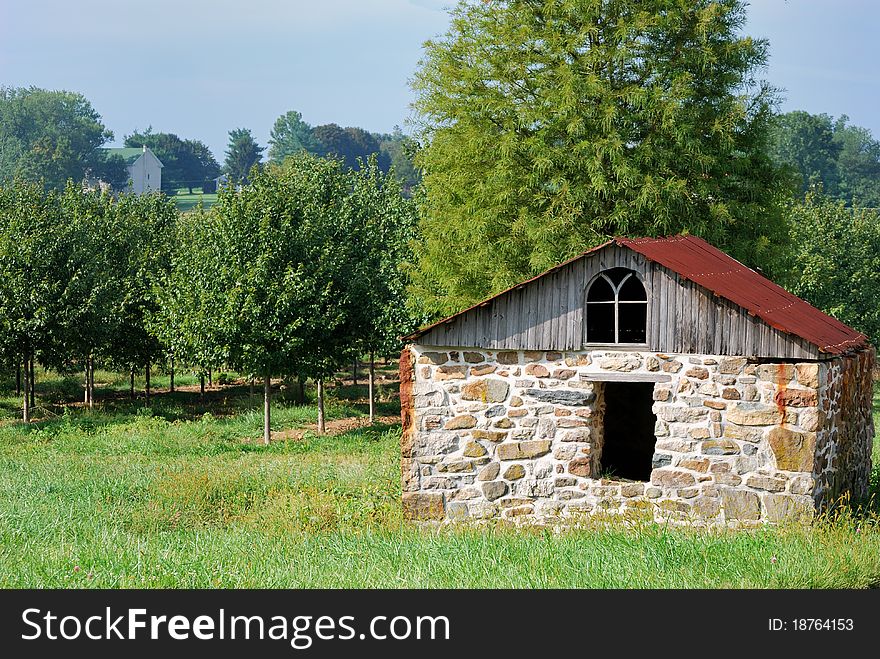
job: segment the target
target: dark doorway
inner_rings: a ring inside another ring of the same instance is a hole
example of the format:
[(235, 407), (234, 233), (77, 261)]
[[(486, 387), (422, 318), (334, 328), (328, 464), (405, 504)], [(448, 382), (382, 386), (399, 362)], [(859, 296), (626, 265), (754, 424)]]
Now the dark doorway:
[(655, 438), (654, 433), (656, 418), (651, 409), (653, 402), (653, 383), (633, 382), (604, 382), (605, 409), (604, 416), (604, 438), (601, 459), (601, 470), (604, 477), (648, 481), (652, 470), (652, 459), (655, 449)]

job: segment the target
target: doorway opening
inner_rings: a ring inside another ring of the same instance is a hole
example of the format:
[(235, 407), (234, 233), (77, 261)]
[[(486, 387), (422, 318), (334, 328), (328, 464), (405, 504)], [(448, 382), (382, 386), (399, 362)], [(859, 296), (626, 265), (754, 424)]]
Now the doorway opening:
[(654, 434), (656, 418), (652, 411), (654, 383), (649, 382), (604, 382), (605, 409), (604, 414), (604, 438), (601, 456), (601, 472), (605, 477), (641, 481), (649, 481), (652, 469), (652, 460), (655, 450), (656, 438)]

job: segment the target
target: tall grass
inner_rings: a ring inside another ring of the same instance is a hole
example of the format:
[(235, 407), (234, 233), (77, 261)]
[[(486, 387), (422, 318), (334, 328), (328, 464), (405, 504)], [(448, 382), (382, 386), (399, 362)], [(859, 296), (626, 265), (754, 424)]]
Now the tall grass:
[[(7, 587), (590, 587), (759, 587), (862, 588), (880, 585), (880, 526), (876, 514), (842, 509), (813, 525), (741, 531), (688, 529), (648, 523), (634, 526), (609, 525), (583, 530), (511, 529), (502, 525), (448, 529), (417, 527), (402, 521), (399, 500), (399, 426), (364, 427), (338, 436), (307, 435), (296, 441), (281, 441), (265, 448), (250, 440), (260, 435), (260, 414), (249, 406), (245, 390), (201, 404), (193, 392), (155, 398), (151, 407), (119, 400), (93, 412), (69, 408), (30, 427), (8, 421), (0, 425), (0, 585)], [(314, 405), (292, 405), (282, 398), (273, 411), (278, 430), (314, 422)], [(331, 407), (334, 417), (363, 413), (363, 405), (340, 398)], [(880, 462), (875, 446), (874, 484)], [(880, 423), (880, 390), (874, 416)]]

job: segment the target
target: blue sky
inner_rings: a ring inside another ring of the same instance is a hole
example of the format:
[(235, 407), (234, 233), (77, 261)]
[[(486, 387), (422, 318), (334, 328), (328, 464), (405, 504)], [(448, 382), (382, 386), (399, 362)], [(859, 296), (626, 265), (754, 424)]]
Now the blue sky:
[[(332, 122), (385, 132), (407, 120), (412, 95), (407, 83), (420, 59), (422, 41), (445, 31), (447, 0), (250, 0), (246, 2), (223, 0), (0, 0), (0, 84), (75, 90), (88, 97), (120, 142), (124, 134), (148, 127), (206, 141), (221, 161), (230, 128), (249, 127), (264, 146), (275, 118), (289, 109), (298, 109), (312, 125)], [(771, 40), (771, 64), (763, 77), (785, 90), (784, 108), (849, 115), (852, 122), (869, 128), (880, 138), (880, 75), (879, 2), (869, 0), (753, 0), (747, 33)]]

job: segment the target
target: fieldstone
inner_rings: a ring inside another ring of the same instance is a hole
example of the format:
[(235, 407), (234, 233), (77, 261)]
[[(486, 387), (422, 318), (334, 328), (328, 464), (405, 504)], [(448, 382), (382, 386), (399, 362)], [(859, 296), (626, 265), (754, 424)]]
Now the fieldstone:
[(748, 361), (744, 358), (728, 357), (720, 359), (718, 370), (720, 374), (731, 375), (739, 374)]
[(449, 494), (449, 499), (453, 501), (469, 501), (482, 496), (479, 490), (473, 487), (462, 487)]
[(513, 409), (508, 412), (508, 416), (512, 418), (519, 418), (524, 417), (528, 415), (528, 409)]
[(705, 455), (734, 455), (740, 453), (740, 447), (735, 441), (728, 439), (722, 438), (720, 439), (710, 439), (702, 442), (701, 447), (701, 453)]
[(697, 444), (695, 441), (679, 438), (658, 440), (654, 447), (658, 450), (684, 453), (692, 451)]
[(638, 355), (621, 353), (611, 353), (599, 360), (599, 367), (604, 370), (608, 370), (620, 372), (629, 372), (638, 369), (641, 365), (641, 360)]
[(579, 419), (562, 418), (557, 421), (557, 428), (585, 428), (589, 427), (589, 423), (585, 420)]
[(709, 375), (708, 369), (701, 367), (694, 367), (689, 369), (685, 372), (685, 376), (690, 377), (697, 379), (703, 380), (708, 379)]
[(740, 392), (734, 387), (725, 387), (721, 393), (722, 398), (726, 400), (740, 400), (741, 396)]
[(758, 494), (749, 491), (725, 487), (721, 489), (721, 496), (725, 517), (729, 520), (757, 520), (760, 516), (760, 499)]
[(449, 361), (448, 353), (442, 352), (425, 352), (418, 358), (417, 363), (422, 364), (442, 365)]
[(512, 396), (510, 402), (510, 406), (513, 407), (521, 407), (523, 404), (523, 399), (518, 396)]
[(577, 447), (573, 444), (569, 444), (567, 445), (561, 445), (556, 447), (553, 452), (554, 459), (559, 460), (569, 460), (575, 456), (577, 452)]
[(499, 403), (504, 401), (507, 397), (509, 392), (509, 385), (506, 381), (492, 378), (483, 378), (469, 383), (462, 387), (461, 396), (463, 400), (479, 401), (488, 403), (491, 402)]
[(662, 362), (661, 366), (662, 370), (669, 373), (678, 373), (682, 369), (683, 365), (679, 362), (674, 360)]
[(515, 351), (502, 351), (497, 353), (496, 359), (498, 363), (502, 364), (511, 365), (519, 363), (519, 353)]
[(763, 364), (758, 366), (757, 373), (756, 373), (759, 380), (781, 384), (791, 381), (795, 376), (795, 369), (793, 365), (789, 364)]
[(692, 486), (696, 484), (696, 480), (693, 475), (685, 471), (663, 468), (665, 469), (653, 469), (651, 476), (651, 481), (652, 485), (664, 487), (675, 487), (675, 488)]
[(489, 501), (493, 501), (505, 495), (508, 491), (508, 487), (506, 483), (502, 481), (492, 481), (482, 483), (482, 490), (483, 494)]
[(402, 494), (402, 505), (404, 517), (409, 520), (417, 521), (422, 520), (441, 520), (444, 516), (444, 495), (440, 493), (406, 492)]
[(553, 414), (557, 417), (567, 417), (572, 415), (572, 411), (562, 408), (556, 408)]
[(763, 439), (764, 431), (764, 427), (746, 426), (742, 426), (728, 422), (724, 427), (723, 436), (726, 438), (743, 440), (756, 443)]
[(647, 487), (645, 491), (645, 495), (650, 499), (654, 499), (659, 498), (662, 494), (662, 489), (655, 487)]
[(525, 374), (528, 375), (539, 378), (544, 378), (549, 377), (550, 374), (548, 369), (544, 366), (540, 364), (529, 364), (525, 369)]
[(813, 493), (814, 485), (814, 479), (812, 475), (805, 475), (792, 479), (790, 490), (792, 494), (809, 495)]
[(777, 407), (754, 403), (738, 403), (728, 410), (726, 418), (729, 422), (740, 425), (755, 426), (761, 426), (776, 425), (782, 422), (782, 413)]
[(704, 406), (714, 410), (723, 410), (727, 408), (727, 404), (720, 401), (708, 400), (703, 402)]
[(645, 483), (623, 483), (620, 492), (622, 497), (632, 497), (645, 495)]
[(568, 463), (568, 472), (573, 475), (588, 478), (592, 478), (592, 468), (590, 458), (575, 458)]
[(816, 408), (808, 408), (801, 411), (799, 418), (798, 425), (804, 430), (812, 432), (818, 431), (825, 422), (825, 413)]
[(507, 429), (514, 427), (514, 424), (509, 418), (505, 417), (498, 420), (493, 423), (493, 427)]
[(701, 459), (694, 458), (683, 460), (677, 464), (678, 467), (704, 473), (707, 471), (710, 463), (708, 459)]
[(553, 418), (541, 418), (538, 423), (537, 428), (537, 437), (540, 439), (548, 439), (553, 437), (556, 432), (556, 423)]
[(577, 480), (573, 478), (567, 477), (557, 477), (554, 482), (554, 486), (560, 488), (565, 487), (569, 487), (577, 485)]
[(467, 518), (469, 514), (468, 504), (464, 502), (450, 502), (446, 507), (447, 517), (451, 520), (459, 520)]
[(652, 457), (652, 469), (658, 469), (667, 466), (671, 465), (672, 460), (672, 456), (664, 453), (655, 452)]
[(503, 431), (473, 430), (471, 436), (475, 439), (480, 439), (496, 443), (502, 441), (507, 437), (508, 433)]
[(706, 427), (694, 427), (690, 429), (688, 434), (695, 439), (708, 439), (710, 436), (709, 429)]
[(668, 422), (691, 423), (703, 420), (707, 417), (708, 413), (707, 409), (699, 407), (686, 407), (667, 405), (665, 406), (660, 406), (657, 412), (657, 417), (662, 420)]
[(469, 441), (465, 446), (463, 450), (463, 455), (466, 457), (477, 458), (485, 456), (487, 452), (485, 448), (477, 442), (473, 441)]
[(467, 371), (467, 366), (440, 366), (436, 371), (434, 378), (438, 381), (451, 380), (465, 379)]
[(503, 475), (503, 478), (509, 481), (512, 481), (522, 479), (525, 475), (525, 470), (523, 466), (518, 464), (514, 464), (509, 466), (505, 471)]
[(561, 405), (585, 405), (591, 403), (595, 398), (595, 393), (576, 390), (554, 390), (528, 389), (523, 393), (527, 396), (539, 401), (549, 403)]
[(779, 494), (766, 494), (763, 499), (768, 521), (777, 523), (786, 522), (800, 522), (812, 516), (814, 512), (814, 505), (812, 499), (806, 496)]
[(481, 469), (477, 476), (477, 481), (491, 481), (497, 478), (497, 477), (500, 472), (500, 463), (496, 462), (491, 462)]
[(571, 369), (558, 369), (553, 372), (553, 377), (557, 379), (563, 380), (567, 380), (575, 376), (576, 372)]
[(801, 432), (782, 427), (775, 427), (770, 430), (768, 437), (769, 443), (776, 460), (777, 469), (788, 471), (812, 472), (813, 466), (816, 441), (816, 434), (811, 432)]
[(720, 511), (721, 503), (717, 497), (699, 496), (692, 503), (692, 509), (695, 515), (702, 519), (711, 519), (717, 517)]
[(497, 448), (497, 457), (501, 460), (518, 460), (535, 458), (546, 454), (550, 452), (550, 446), (551, 442), (548, 440), (533, 440), (531, 441), (519, 441), (500, 444)]
[(804, 386), (814, 388), (814, 389), (819, 387), (819, 364), (814, 363), (795, 364), (797, 381)]
[(547, 361), (552, 362), (558, 362), (562, 360), (563, 356), (561, 352), (555, 351), (548, 351), (546, 354)]
[(528, 351), (524, 351), (524, 357), (526, 362), (535, 362), (540, 361), (544, 359), (544, 351)]
[(444, 427), (447, 430), (453, 430), (470, 429), (476, 427), (477, 420), (475, 417), (469, 414), (463, 414), (455, 417), (447, 422)]
[(743, 389), (743, 399), (750, 401), (756, 401), (760, 399), (760, 395), (758, 390), (756, 386), (752, 384), (746, 384)]
[(473, 462), (469, 460), (449, 460), (440, 463), (437, 468), (439, 472), (456, 473), (472, 472), (474, 468), (473, 466)]
[(479, 363), (484, 361), (484, 357), (482, 353), (465, 351), (464, 354), (464, 358), (465, 362), (472, 363)]
[(818, 403), (818, 395), (815, 390), (797, 389), (782, 389), (775, 394), (775, 402), (779, 405), (791, 407), (815, 407)]
[(495, 365), (483, 364), (485, 365), (476, 366), (471, 368), (471, 376), (482, 376), (490, 374), (495, 372), (497, 368)]
[(497, 417), (504, 416), (506, 412), (506, 407), (502, 405), (493, 405), (486, 409), (484, 413), (485, 417)]
[(671, 397), (671, 393), (670, 389), (666, 388), (655, 388), (652, 395), (654, 401), (668, 401)]
[(786, 482), (784, 479), (761, 475), (749, 475), (746, 480), (746, 485), (753, 488), (773, 492), (780, 492), (785, 490)]
[(651, 372), (659, 371), (660, 367), (660, 361), (654, 356), (648, 356), (645, 363), (646, 369)]

